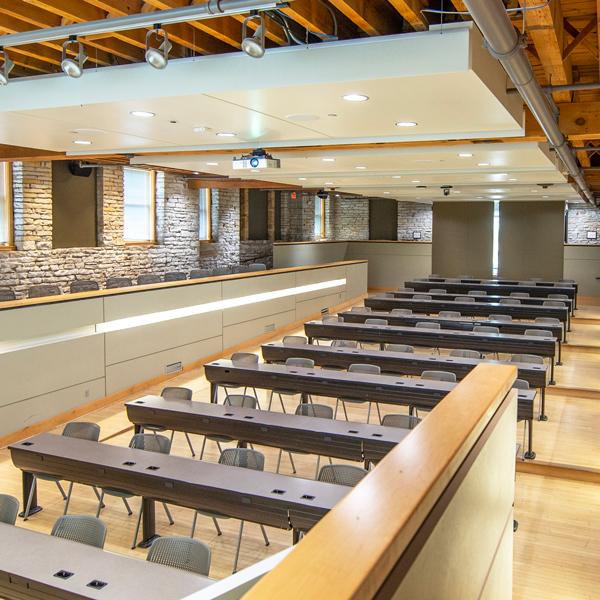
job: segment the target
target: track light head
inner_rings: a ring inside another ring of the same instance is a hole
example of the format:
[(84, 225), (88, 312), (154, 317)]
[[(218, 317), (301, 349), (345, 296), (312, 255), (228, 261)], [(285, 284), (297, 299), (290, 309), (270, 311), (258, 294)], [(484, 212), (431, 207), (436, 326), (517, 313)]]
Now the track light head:
[[(148, 32), (146, 36), (146, 47), (145, 58), (146, 62), (154, 68), (161, 70), (167, 67), (168, 61), (168, 55), (173, 46), (168, 39), (168, 35), (166, 31), (162, 29), (160, 25), (156, 25), (154, 29)], [(157, 41), (162, 39), (162, 43), (156, 49), (151, 45), (153, 36)]]
[(0, 59), (2, 59), (2, 66), (0, 69), (0, 86), (4, 86), (8, 84), (9, 80), (9, 75), (13, 68), (14, 68), (14, 64), (4, 49), (0, 47)]
[[(262, 58), (265, 53), (265, 29), (264, 16), (257, 14), (248, 16), (244, 20), (242, 30), (242, 38), (241, 49), (249, 56), (255, 58)], [(258, 21), (258, 26), (255, 32), (252, 36), (247, 36), (247, 31), (248, 25), (253, 21)]]
[[(83, 66), (88, 58), (83, 45), (75, 36), (71, 36), (68, 40), (63, 43), (62, 52), (61, 69), (66, 75), (72, 78), (79, 78), (83, 73)], [(71, 58), (67, 57), (67, 52), (70, 45), (77, 45), (77, 54), (75, 58)]]

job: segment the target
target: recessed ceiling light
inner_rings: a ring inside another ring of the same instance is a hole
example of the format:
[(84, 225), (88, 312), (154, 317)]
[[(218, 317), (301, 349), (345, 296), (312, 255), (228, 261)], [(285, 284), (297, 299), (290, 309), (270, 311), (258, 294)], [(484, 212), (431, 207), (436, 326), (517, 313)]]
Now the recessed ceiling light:
[(355, 169), (360, 170), (364, 170), (368, 167), (361, 165), (357, 166), (356, 165)]
[(458, 191), (454, 191), (451, 193), (456, 194), (460, 194), (461, 192), (457, 190)]
[(517, 178), (509, 178), (509, 181), (517, 181)]
[(502, 199), (504, 197), (501, 195), (491, 195), (490, 198), (496, 200)]
[(363, 94), (355, 93), (350, 93), (343, 96), (343, 100), (350, 102), (364, 102), (370, 99), (369, 98), (369, 97)]
[(195, 175), (199, 175), (199, 172), (195, 171), (192, 173)]
[(476, 199), (483, 199), (483, 196), (477, 196)]
[(325, 184), (323, 185), (330, 186), (334, 185), (334, 183), (332, 182), (325, 182)]
[(506, 177), (509, 175), (506, 173), (496, 173), (495, 176), (500, 177)]
[(151, 118), (156, 116), (156, 114), (152, 112), (148, 111), (139, 110), (135, 110), (130, 112), (131, 115), (136, 117), (145, 118)]
[(87, 140), (74, 140), (73, 143), (79, 145), (91, 145), (92, 143), (91, 141)]
[(219, 137), (234, 137), (238, 134), (231, 132), (218, 132), (217, 135)]
[(412, 184), (413, 183), (417, 184), (420, 183), (420, 180), (412, 180)]
[(325, 162), (335, 162), (336, 159), (335, 158), (327, 157), (326, 158), (322, 158), (322, 161)]
[(400, 175), (393, 175), (392, 178), (395, 179), (400, 179), (403, 177)]
[(473, 157), (473, 154), (471, 153), (459, 153), (458, 156), (462, 158), (468, 158)]
[(204, 126), (198, 126), (196, 127), (195, 127), (191, 130), (195, 133), (203, 133), (207, 131), (207, 128)]
[(251, 169), (251, 172), (256, 173), (260, 173), (260, 169)]
[(399, 121), (394, 124), (398, 127), (414, 127), (418, 125), (418, 123), (413, 121)]
[(308, 179), (305, 177), (299, 177), (298, 180), (302, 181), (306, 181)]
[(384, 191), (383, 194), (387, 195), (391, 193), (392, 192), (386, 191)]
[(209, 166), (217, 166), (220, 164), (217, 162), (207, 162), (206, 165)]
[(482, 167), (486, 167), (490, 166), (490, 163), (485, 162), (484, 162), (477, 163), (477, 166)]
[(548, 195), (544, 195), (541, 197), (545, 198), (549, 198), (549, 196)]

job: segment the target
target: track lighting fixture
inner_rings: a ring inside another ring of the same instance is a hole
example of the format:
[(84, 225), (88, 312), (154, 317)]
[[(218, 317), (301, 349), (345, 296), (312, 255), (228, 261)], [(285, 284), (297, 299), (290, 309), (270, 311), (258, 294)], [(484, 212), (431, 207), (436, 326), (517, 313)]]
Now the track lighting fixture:
[[(169, 42), (167, 33), (160, 25), (156, 24), (154, 29), (148, 32), (146, 36), (146, 47), (145, 58), (146, 62), (156, 69), (162, 70), (168, 65), (168, 55), (173, 45)], [(152, 38), (154, 37), (158, 43), (158, 41), (163, 40), (157, 48), (151, 47)]]
[[(68, 40), (63, 43), (62, 48), (61, 70), (68, 76), (74, 78), (79, 78), (83, 73), (83, 66), (88, 58), (83, 45), (80, 41), (78, 41), (76, 36), (70, 36)], [(70, 45), (77, 45), (77, 54), (75, 58), (67, 58), (67, 52)]]
[[(265, 53), (265, 28), (264, 17), (259, 14), (252, 14), (244, 19), (242, 29), (242, 38), (241, 49), (249, 56), (255, 58), (262, 58)], [(248, 25), (253, 21), (258, 21), (258, 26), (255, 32), (252, 36), (247, 36), (247, 31)]]
[(9, 75), (13, 68), (14, 68), (14, 64), (4, 49), (0, 47), (0, 57), (2, 60), (2, 66), (0, 70), (0, 85), (3, 86), (7, 85), (9, 80)]

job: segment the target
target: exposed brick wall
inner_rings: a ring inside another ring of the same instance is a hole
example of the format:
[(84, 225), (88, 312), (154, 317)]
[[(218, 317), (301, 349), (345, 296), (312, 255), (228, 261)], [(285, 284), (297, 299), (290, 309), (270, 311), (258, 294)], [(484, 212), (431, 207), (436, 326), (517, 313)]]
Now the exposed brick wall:
[[(571, 244), (600, 245), (600, 210), (589, 206), (575, 205), (569, 205), (567, 224), (567, 243)], [(587, 231), (595, 231), (597, 235), (597, 239), (587, 239)]]
[(413, 232), (418, 231), (421, 233), (420, 241), (428, 242), (432, 242), (432, 205), (428, 204), (402, 201), (398, 203), (398, 240), (413, 240)]
[(367, 240), (369, 237), (369, 200), (366, 198), (334, 198), (333, 222), (333, 238), (337, 240)]

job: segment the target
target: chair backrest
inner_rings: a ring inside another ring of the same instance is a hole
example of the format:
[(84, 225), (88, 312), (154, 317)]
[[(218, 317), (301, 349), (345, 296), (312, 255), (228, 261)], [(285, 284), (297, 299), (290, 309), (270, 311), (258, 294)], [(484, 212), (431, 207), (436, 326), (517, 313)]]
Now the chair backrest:
[(518, 285), (521, 286), (528, 286), (532, 285), (531, 279), (530, 281), (522, 281), (518, 282)]
[(569, 279), (562, 279), (564, 280), (559, 280), (559, 282), (555, 282), (554, 285), (555, 287), (559, 287), (563, 286), (564, 288), (564, 284), (575, 284), (576, 282), (575, 280)]
[(291, 346), (295, 346), (304, 345), (308, 344), (308, 340), (305, 336), (287, 335), (284, 336), (282, 341), (284, 345)]
[(521, 298), (529, 298), (530, 296), (531, 295), (527, 292), (510, 292), (510, 297)]
[(359, 346), (358, 345), (357, 341), (351, 340), (335, 340), (331, 343), (331, 347), (357, 348)]
[(99, 519), (93, 516), (81, 515), (63, 515), (55, 522), (50, 535), (57, 537), (86, 544), (92, 546), (103, 548), (105, 542), (107, 529), (105, 524)]
[(223, 450), (219, 459), (219, 464), (244, 468), (260, 471), (264, 471), (265, 458), (263, 454), (255, 450), (246, 448), (228, 448)]
[(452, 382), (456, 382), (456, 375), (452, 372), (433, 370), (427, 370), (422, 372), (421, 379), (430, 380)]
[(251, 272), (259, 271), (263, 271), (267, 270), (267, 268), (265, 264), (261, 263), (252, 263), (248, 265), (248, 270)]
[(556, 318), (552, 317), (536, 317), (534, 322), (537, 324), (542, 324), (560, 326), (560, 320)]
[(77, 421), (67, 423), (63, 429), (62, 436), (98, 442), (100, 434), (100, 427), (98, 424), (91, 422), (75, 422)]
[(8, 288), (0, 288), (0, 302), (16, 300), (16, 296), (14, 291), (12, 289)]
[(542, 281), (545, 280), (541, 277), (531, 277), (530, 276), (529, 281), (534, 282)]
[(360, 306), (354, 306), (350, 308), (350, 312), (371, 312), (371, 308), (370, 307)]
[(259, 360), (258, 355), (253, 353), (247, 352), (236, 352), (231, 355), (230, 359), (234, 364), (241, 365), (254, 365), (258, 364)]
[(95, 291), (99, 290), (99, 285), (97, 281), (91, 280), (74, 280), (70, 285), (70, 292), (75, 293), (91, 291)]
[(146, 274), (142, 274), (138, 275), (137, 281), (137, 285), (143, 285), (154, 284), (162, 282), (162, 277), (157, 274), (148, 273)]
[(521, 379), (517, 378), (513, 384), (512, 387), (516, 389), (521, 389), (526, 390), (530, 389), (530, 386), (528, 381)]
[(367, 318), (364, 323), (370, 325), (388, 325), (388, 321), (386, 319), (376, 318)]
[(330, 483), (352, 487), (358, 484), (368, 473), (368, 471), (357, 466), (341, 464), (336, 464), (332, 465), (326, 465), (321, 468), (318, 477), (318, 481)]
[(490, 314), (488, 318), (491, 320), (498, 321), (505, 321), (507, 322), (512, 321), (512, 316), (510, 315), (496, 314)]
[(288, 357), (285, 362), (285, 365), (288, 367), (314, 368), (315, 364), (313, 360), (309, 358), (297, 357)]
[(28, 290), (28, 298), (37, 298), (50, 296), (61, 295), (61, 291), (59, 286), (54, 284), (48, 284), (46, 285), (37, 285), (31, 286)]
[(148, 552), (146, 560), (150, 562), (155, 563), (196, 573), (201, 575), (208, 576), (211, 563), (211, 550), (204, 542), (188, 537), (159, 537), (153, 542)]
[(296, 415), (329, 419), (333, 419), (334, 412), (332, 407), (328, 405), (311, 403), (302, 403), (297, 406), (295, 413)]
[(468, 274), (462, 274), (458, 276), (460, 277), (458, 278), (463, 279), (472, 279), (473, 277), (472, 275)]
[(161, 392), (161, 396), (166, 400), (183, 400), (190, 401), (192, 400), (193, 392), (190, 388), (182, 387), (176, 387), (167, 387), (163, 388)]
[(465, 349), (452, 349), (449, 354), (452, 357), (464, 358), (477, 359), (481, 359), (482, 357), (481, 353), (477, 350)]
[(543, 359), (541, 356), (521, 353), (522, 354), (513, 354), (511, 357), (510, 362), (520, 363), (524, 363), (543, 364)]
[(349, 365), (348, 372), (360, 373), (369, 374), (381, 374), (381, 368), (377, 365), (354, 363)]
[(447, 278), (446, 277), (445, 282), (452, 283), (461, 283), (461, 279), (459, 278)]
[(415, 294), (411, 297), (414, 299), (419, 300), (432, 300), (432, 296), (431, 295), (423, 294)]
[(187, 278), (187, 273), (183, 272), (167, 272), (164, 276), (164, 280), (165, 282), (170, 281), (175, 281), (186, 280)]
[(393, 315), (404, 316), (409, 316), (413, 314), (413, 313), (412, 309), (400, 308), (395, 308), (391, 310), (391, 314)]
[(325, 315), (321, 318), (323, 323), (330, 322), (343, 322), (343, 318), (337, 315)]
[(441, 275), (433, 273), (428, 277), (433, 278), (441, 278)]
[(414, 353), (414, 347), (410, 345), (402, 344), (386, 344), (386, 350), (388, 351), (408, 353)]
[(212, 271), (212, 275), (217, 276), (225, 275), (230, 274), (232, 270), (231, 267), (217, 267)]
[(381, 426), (387, 426), (400, 428), (405, 429), (413, 429), (420, 423), (422, 419), (418, 417), (409, 415), (401, 414), (386, 414), (382, 419)]
[(478, 325), (473, 327), (473, 332), (486, 333), (492, 333), (496, 334), (500, 333), (499, 328), (494, 326)]
[(446, 292), (446, 290), (442, 288), (431, 288), (428, 290), (430, 294), (445, 294)]
[(443, 310), (445, 311), (441, 311), (438, 313), (440, 317), (449, 318), (459, 318), (461, 317), (461, 313), (457, 311), (451, 311)]
[(132, 287), (132, 280), (127, 277), (110, 277), (106, 279), (106, 289), (112, 289), (124, 287)]
[(548, 294), (548, 296), (546, 296), (550, 299), (559, 300), (567, 300), (570, 298), (565, 294)]
[(0, 523), (3, 523), (11, 525), (15, 525), (17, 516), (19, 511), (19, 502), (17, 498), (6, 494), (0, 494)]
[(456, 296), (455, 299), (456, 302), (462, 302), (473, 303), (475, 302), (475, 298), (472, 296)]
[(520, 299), (516, 298), (502, 298), (499, 300), (499, 304), (510, 305), (520, 305), (521, 303)]
[(472, 290), (468, 291), (468, 293), (469, 296), (486, 296), (487, 294), (487, 292), (483, 290)]
[(552, 332), (548, 330), (536, 329), (527, 329), (524, 331), (524, 335), (528, 336), (547, 337), (552, 337)]
[(135, 434), (131, 439), (129, 446), (131, 448), (160, 453), (169, 455), (171, 447), (171, 440), (167, 437), (162, 435), (148, 434)]
[(440, 323), (427, 321), (416, 322), (415, 328), (430, 329), (441, 329), (441, 327)]
[(566, 305), (564, 302), (555, 300), (547, 300), (543, 302), (543, 306), (554, 307), (566, 307)]
[(258, 405), (258, 400), (253, 396), (248, 395), (244, 394), (230, 394), (226, 396), (223, 404), (227, 406), (256, 409)]
[(210, 269), (193, 269), (190, 271), (189, 278), (192, 279), (196, 279), (203, 278), (211, 276), (212, 273)]

